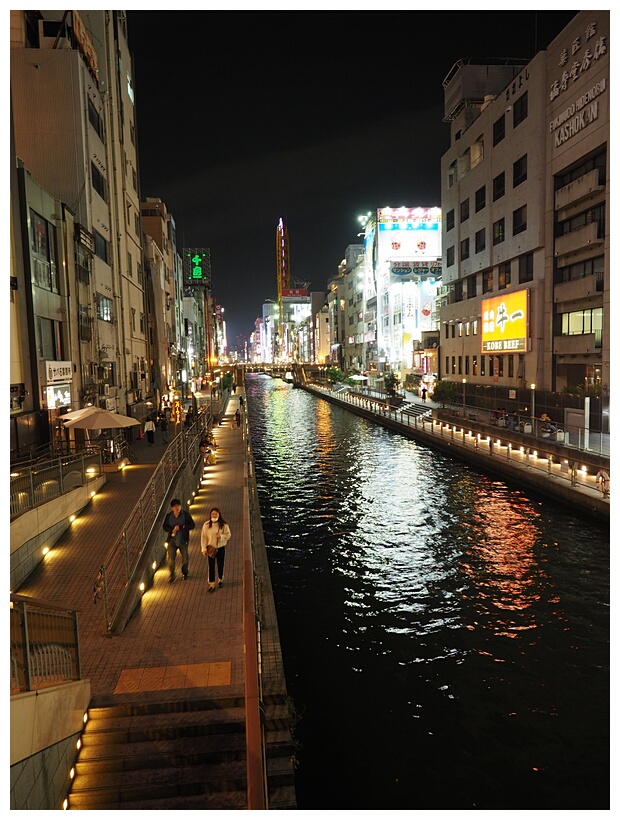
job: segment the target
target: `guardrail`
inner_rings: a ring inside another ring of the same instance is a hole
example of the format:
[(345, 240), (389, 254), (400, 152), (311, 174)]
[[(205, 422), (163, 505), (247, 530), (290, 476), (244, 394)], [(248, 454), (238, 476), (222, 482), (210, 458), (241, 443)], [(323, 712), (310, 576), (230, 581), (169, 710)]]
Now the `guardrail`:
[(93, 585), (94, 602), (103, 601), (104, 619), (104, 634), (109, 635), (113, 633), (115, 620), (123, 603), (125, 592), (133, 577), (165, 500), (175, 477), (185, 463), (194, 464), (200, 456), (199, 444), (204, 428), (204, 419), (199, 418), (190, 429), (182, 431), (171, 441), (138, 502), (126, 520), (118, 537), (105, 556)]
[(48, 604), (29, 597), (10, 594), (10, 693), (15, 694), (81, 679), (77, 611)]
[[(498, 433), (481, 432), (471, 427), (465, 422), (458, 419), (454, 421), (440, 420), (431, 417), (430, 410), (424, 415), (414, 415), (398, 408), (392, 408), (382, 405), (372, 409), (372, 402), (357, 394), (340, 394), (334, 397), (338, 400), (367, 410), (382, 418), (389, 418), (407, 427), (422, 430), (426, 433), (439, 438), (450, 438), (454, 442), (473, 449), (484, 451), (486, 455), (523, 464), (528, 467), (567, 482), (572, 487), (582, 486), (595, 491), (599, 489), (596, 478), (599, 467), (596, 463), (589, 462), (586, 454), (576, 449), (573, 454), (568, 446), (562, 455), (545, 451), (545, 439), (539, 440), (528, 434), (527, 440), (518, 441), (510, 440), (510, 431), (506, 428), (498, 428)], [(312, 387), (320, 392), (326, 392), (333, 396), (333, 391), (317, 386)]]
[(12, 467), (10, 477), (10, 513), (11, 519), (27, 511), (43, 504), (75, 488), (83, 485), (102, 474), (102, 455), (100, 450), (91, 450), (79, 455), (58, 457), (52, 460), (24, 467)]
[(252, 524), (253, 516), (257, 514), (254, 481), (251, 468), (253, 463), (247, 413), (243, 413), (243, 426), (242, 430), (245, 450), (246, 476), (244, 495), (243, 553), (244, 557), (243, 581), (245, 668), (246, 751), (247, 781), (247, 809), (264, 810), (268, 808), (268, 796), (265, 715), (262, 674), (263, 665), (261, 631), (262, 627), (261, 608), (261, 590), (260, 579), (254, 568)]

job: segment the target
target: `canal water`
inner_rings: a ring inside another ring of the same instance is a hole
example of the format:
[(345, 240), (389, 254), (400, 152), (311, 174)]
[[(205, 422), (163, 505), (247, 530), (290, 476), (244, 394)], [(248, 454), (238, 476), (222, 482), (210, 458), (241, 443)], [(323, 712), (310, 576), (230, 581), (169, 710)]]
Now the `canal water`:
[(297, 748), (296, 789), (299, 809), (604, 809), (609, 807), (609, 532), (559, 506), (468, 467), (277, 379), (255, 374), (247, 376), (247, 401), (260, 503), (281, 639), (287, 686), (294, 707)]

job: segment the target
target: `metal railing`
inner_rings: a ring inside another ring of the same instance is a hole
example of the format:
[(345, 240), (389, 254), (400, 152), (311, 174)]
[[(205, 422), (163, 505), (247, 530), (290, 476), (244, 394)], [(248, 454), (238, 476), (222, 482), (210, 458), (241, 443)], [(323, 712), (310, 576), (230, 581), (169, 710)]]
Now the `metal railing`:
[(138, 502), (124, 523), (120, 534), (110, 548), (102, 563), (97, 577), (93, 585), (94, 601), (103, 600), (105, 634), (112, 634), (115, 619), (123, 603), (125, 592), (132, 579), (175, 477), (185, 463), (194, 464), (200, 456), (199, 443), (203, 433), (204, 420), (200, 417), (189, 430), (183, 430), (171, 441)]
[(11, 668), (10, 685), (11, 695), (81, 679), (77, 611), (60, 607), (15, 594), (10, 595), (10, 664)]
[(10, 485), (10, 517), (14, 518), (24, 512), (47, 502), (75, 488), (83, 485), (102, 474), (102, 456), (100, 450), (90, 450), (81, 454), (70, 456), (66, 456), (24, 467), (11, 466)]
[(400, 409), (382, 405), (373, 410), (366, 398), (356, 394), (342, 394), (334, 395), (334, 391), (314, 385), (313, 388), (330, 394), (339, 401), (370, 410), (380, 417), (392, 419), (409, 428), (418, 429), (438, 438), (449, 438), (456, 444), (482, 451), (489, 455), (522, 464), (528, 467), (567, 482), (573, 487), (581, 486), (597, 490), (596, 474), (599, 466), (594, 463), (589, 463), (583, 451), (575, 452), (575, 458), (569, 458), (568, 453), (562, 457), (544, 450), (545, 439), (536, 440), (526, 426), (527, 441), (510, 441), (509, 431), (505, 428), (497, 433), (481, 432), (467, 425), (467, 409), (454, 412), (461, 412), (463, 420), (457, 419), (453, 421), (434, 419), (428, 414), (417, 416)]

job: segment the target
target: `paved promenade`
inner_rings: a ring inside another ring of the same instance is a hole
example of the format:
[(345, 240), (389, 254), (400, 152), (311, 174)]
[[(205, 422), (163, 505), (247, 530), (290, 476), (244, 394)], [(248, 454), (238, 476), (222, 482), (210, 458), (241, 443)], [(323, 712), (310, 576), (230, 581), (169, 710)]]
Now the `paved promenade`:
[[(177, 582), (170, 584), (165, 560), (156, 571), (153, 583), (122, 633), (105, 638), (103, 602), (93, 603), (93, 588), (101, 561), (140, 497), (164, 451), (161, 432), (156, 430), (154, 446), (143, 439), (131, 445), (137, 461), (122, 472), (107, 474), (107, 482), (18, 592), (47, 602), (78, 610), (82, 677), (90, 680), (93, 698), (141, 694), (147, 699), (165, 690), (183, 690), (186, 697), (207, 687), (212, 694), (243, 691), (244, 666), (241, 533), (243, 510), (244, 452), (241, 429), (230, 427), (239, 404), (238, 395), (231, 396), (222, 425), (213, 428), (217, 444), (217, 463), (207, 467), (207, 480), (189, 508), (196, 523), (189, 545), (189, 579), (182, 581), (179, 554), (177, 558)], [(226, 550), (225, 581), (222, 588), (208, 594), (207, 563), (200, 550), (200, 530), (213, 505), (219, 507), (233, 534)], [(172, 441), (175, 431), (171, 427), (169, 437)]]

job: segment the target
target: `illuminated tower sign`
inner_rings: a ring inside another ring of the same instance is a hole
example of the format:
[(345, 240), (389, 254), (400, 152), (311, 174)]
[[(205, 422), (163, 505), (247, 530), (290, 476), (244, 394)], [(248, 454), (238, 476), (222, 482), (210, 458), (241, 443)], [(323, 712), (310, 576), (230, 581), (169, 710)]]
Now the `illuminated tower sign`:
[(286, 227), (282, 218), (280, 218), (276, 232), (276, 256), (279, 314), (279, 329), (280, 343), (282, 343), (284, 331), (283, 322), (283, 292), (291, 288), (291, 280), (289, 262), (289, 247), (288, 232)]
[(194, 287), (211, 287), (211, 272), (210, 249), (206, 248), (184, 248), (183, 255), (184, 285)]

